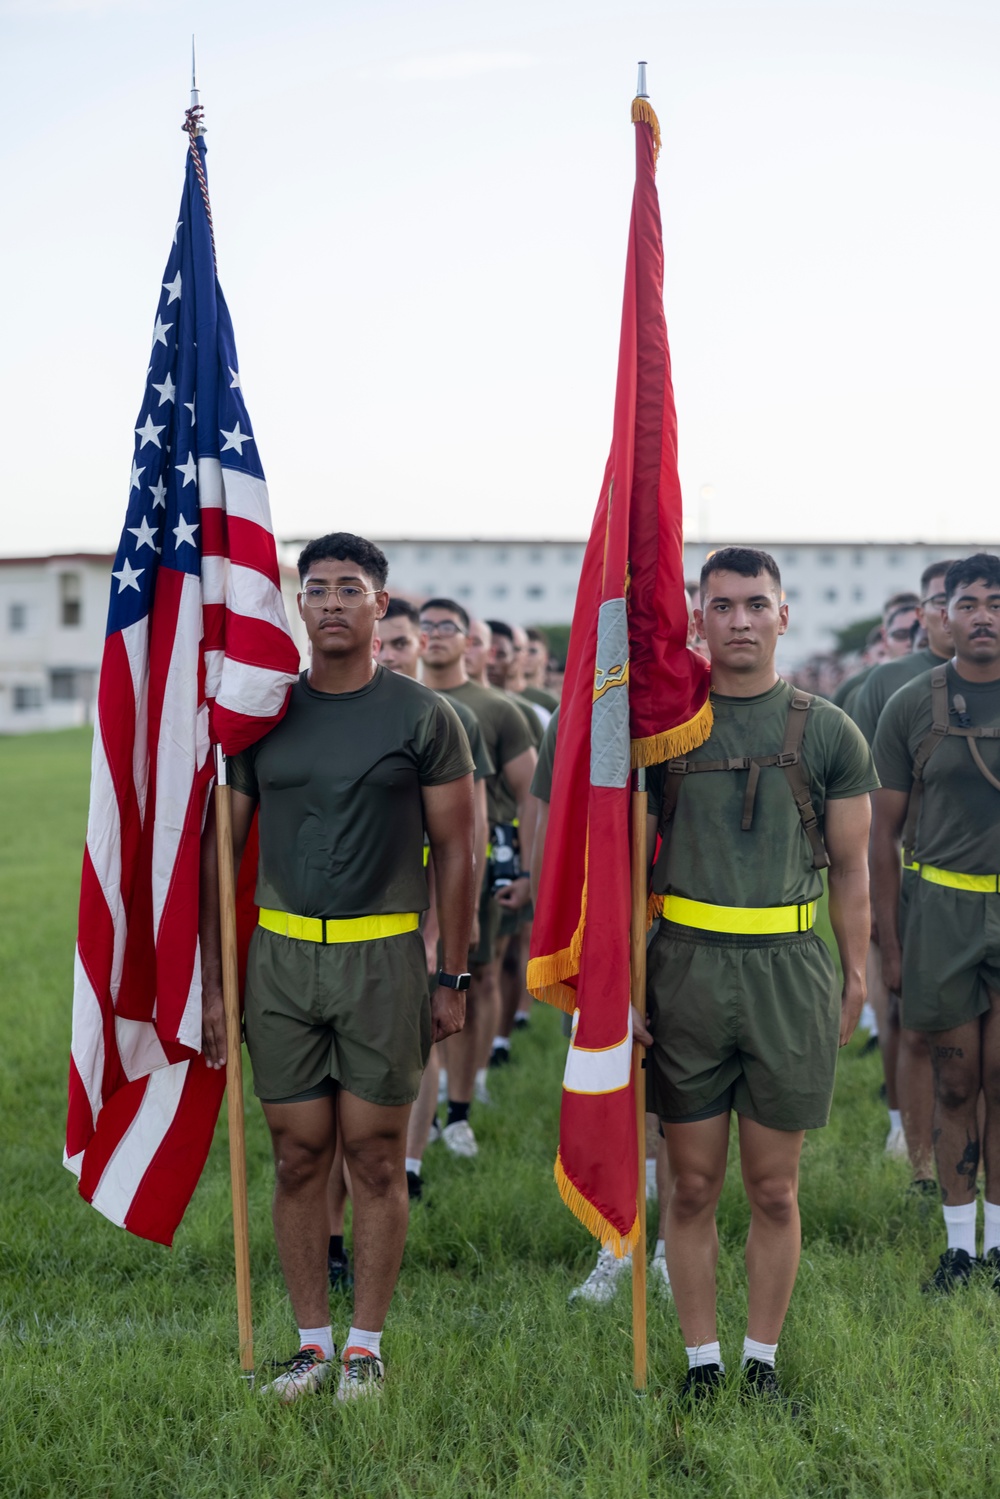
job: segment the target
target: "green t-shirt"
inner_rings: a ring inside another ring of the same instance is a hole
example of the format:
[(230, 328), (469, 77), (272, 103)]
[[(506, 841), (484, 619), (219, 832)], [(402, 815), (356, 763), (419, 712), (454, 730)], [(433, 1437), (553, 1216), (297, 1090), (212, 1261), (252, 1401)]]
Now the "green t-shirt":
[(458, 687), (441, 689), (443, 696), (463, 703), (475, 714), (495, 770), (486, 780), (489, 822), (492, 826), (512, 822), (517, 813), (516, 799), (503, 775), (503, 768), (520, 754), (534, 745), (523, 711), (504, 693), (467, 680)]
[(424, 686), (378, 665), (370, 683), (352, 693), (328, 694), (311, 688), (304, 672), (293, 687), (286, 715), (267, 735), (227, 763), (230, 786), (259, 802), (260, 855), (255, 899), (260, 906), (310, 917), (335, 918), (422, 911), (429, 905), (423, 862), (424, 826), (421, 787), (442, 785), (474, 771), (466, 735), (450, 705)]
[(449, 703), (456, 713), (466, 733), (474, 765), (474, 781), (484, 780), (495, 773), (495, 767), (484, 740), (478, 721), (473, 712), (463, 703), (456, 699)]
[[(821, 873), (813, 867), (813, 856), (783, 770), (776, 766), (761, 769), (751, 830), (743, 832), (740, 824), (749, 771), (700, 773), (683, 777), (673, 817), (654, 868), (653, 890), (713, 904), (741, 907), (779, 906), (818, 899), (823, 887)], [(878, 786), (871, 753), (861, 734), (844, 712), (817, 696), (808, 711), (801, 753), (812, 799), (822, 827), (825, 802), (867, 794)], [(782, 680), (767, 692), (747, 699), (711, 695), (715, 721), (709, 739), (685, 758), (696, 762), (781, 752), (792, 688)], [(647, 772), (650, 812), (658, 816), (666, 768), (660, 764)]]
[(852, 716), (869, 744), (873, 743), (880, 714), (893, 693), (910, 681), (936, 666), (943, 664), (944, 660), (926, 647), (899, 658), (881, 663), (869, 676), (855, 695), (852, 706)]
[[(559, 699), (553, 694), (541, 688), (528, 684), (523, 689), (521, 695), (535, 706), (542, 708), (549, 717), (558, 709)], [(547, 728), (547, 719), (545, 724)]]
[[(915, 859), (933, 866), (969, 874), (1000, 873), (1000, 792), (990, 785), (978, 769), (962, 737), (946, 735), (925, 766), (922, 804), (915, 839)], [(912, 785), (912, 762), (918, 746), (931, 729), (933, 719), (929, 676), (925, 675), (901, 688), (890, 698), (880, 717), (873, 748), (882, 784), (888, 789), (909, 793)], [(985, 684), (966, 681), (948, 664), (947, 671), (951, 723), (957, 723), (953, 705), (955, 692), (963, 694), (971, 727), (1000, 726), (1000, 681)], [(988, 769), (1000, 779), (1000, 741), (980, 740), (977, 745)]]
[(858, 693), (871, 674), (876, 668), (876, 663), (863, 668), (840, 684), (835, 692), (832, 700), (834, 704), (850, 714)]
[(551, 801), (554, 758), (556, 748), (559, 714), (558, 705), (552, 715), (546, 728), (538, 754), (538, 760), (531, 786), (531, 792), (536, 798), (547, 803)]
[(509, 692), (507, 694), (523, 714), (530, 734), (533, 746), (537, 751), (541, 743), (544, 731), (544, 724), (541, 716), (536, 712), (535, 705), (518, 693)]

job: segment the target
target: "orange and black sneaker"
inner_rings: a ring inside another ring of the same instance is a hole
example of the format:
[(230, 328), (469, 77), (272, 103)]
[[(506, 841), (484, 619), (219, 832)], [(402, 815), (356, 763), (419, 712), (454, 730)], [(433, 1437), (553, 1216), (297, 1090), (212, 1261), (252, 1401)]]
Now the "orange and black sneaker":
[(271, 1363), (272, 1369), (284, 1371), (262, 1387), (262, 1393), (274, 1395), (285, 1403), (289, 1403), (320, 1388), (330, 1372), (332, 1361), (325, 1358), (321, 1349), (314, 1345), (305, 1345), (289, 1361)]
[(381, 1395), (386, 1370), (381, 1359), (370, 1350), (362, 1347), (351, 1346), (344, 1349), (342, 1370), (337, 1395), (338, 1400), (344, 1402), (363, 1397)]

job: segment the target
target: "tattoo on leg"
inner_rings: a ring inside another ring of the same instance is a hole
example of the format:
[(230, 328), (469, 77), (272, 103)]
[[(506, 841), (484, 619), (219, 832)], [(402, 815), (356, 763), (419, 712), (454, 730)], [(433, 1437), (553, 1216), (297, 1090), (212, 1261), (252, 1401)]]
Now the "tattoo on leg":
[(964, 1059), (964, 1052), (962, 1047), (943, 1047), (939, 1046), (934, 1048), (934, 1055), (939, 1060), (960, 1059)]
[(963, 1155), (956, 1165), (956, 1172), (960, 1178), (965, 1177), (968, 1191), (974, 1191), (978, 1169), (980, 1150), (979, 1138), (968, 1137)]

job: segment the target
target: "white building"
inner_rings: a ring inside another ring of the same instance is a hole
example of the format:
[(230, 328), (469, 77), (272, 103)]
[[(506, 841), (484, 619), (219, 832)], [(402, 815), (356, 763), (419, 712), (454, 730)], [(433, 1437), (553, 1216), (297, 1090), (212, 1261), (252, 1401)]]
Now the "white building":
[[(555, 540), (375, 537), (390, 561), (389, 589), (419, 599), (437, 594), (457, 599), (475, 617), (494, 617), (525, 625), (567, 624), (571, 621), (585, 543), (579, 539)], [(778, 659), (784, 668), (796, 667), (812, 654), (832, 649), (835, 629), (878, 614), (885, 599), (894, 593), (918, 589), (920, 574), (929, 562), (961, 557), (980, 550), (1000, 552), (1000, 543), (874, 543), (761, 541), (752, 544), (770, 552), (778, 563), (790, 609), (790, 624)], [(711, 542), (685, 543), (685, 576), (696, 581), (705, 558), (730, 538)], [(284, 544), (284, 560), (291, 564), (304, 542), (292, 539)]]
[[(103, 650), (114, 554), (106, 553), (77, 553), (34, 557), (0, 557), (0, 733), (17, 733), (69, 727), (92, 722), (96, 711), (97, 685)], [(294, 604), (298, 580), (293, 568), (282, 568), (283, 595), (296, 642), (302, 653), (306, 638)]]

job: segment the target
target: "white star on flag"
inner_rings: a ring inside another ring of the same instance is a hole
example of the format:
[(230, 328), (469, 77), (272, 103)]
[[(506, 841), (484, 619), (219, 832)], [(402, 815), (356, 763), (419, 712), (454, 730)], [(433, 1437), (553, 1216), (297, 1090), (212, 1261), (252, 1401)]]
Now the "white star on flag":
[(148, 486), (153, 497), (154, 508), (161, 507), (165, 508), (166, 486), (161, 477), (155, 486)]
[(156, 532), (149, 524), (147, 519), (143, 516), (140, 526), (127, 528), (137, 539), (136, 550), (145, 545), (149, 546), (151, 550), (156, 551), (155, 540)]
[(181, 515), (178, 526), (173, 529), (177, 547), (185, 543), (196, 546), (194, 533), (198, 528), (199, 523), (187, 523)]
[(177, 221), (173, 234), (173, 242), (176, 246), (177, 238), (177, 234), (180, 228), (182, 227), (183, 221)]
[(230, 389), (242, 389), (239, 373), (231, 367), (228, 367), (230, 374), (232, 377)]
[(242, 458), (242, 444), (253, 439), (250, 434), (243, 434), (240, 429), (239, 420), (231, 432), (220, 429), (221, 435), (227, 439), (222, 449), (223, 453), (229, 449), (235, 449)]
[(181, 273), (178, 271), (172, 283), (163, 283), (163, 287), (170, 293), (167, 304), (168, 306), (175, 300), (179, 300), (181, 296)]
[(184, 475), (184, 481), (182, 487), (186, 487), (188, 483), (195, 482), (197, 478), (197, 463), (193, 454), (190, 450), (186, 464), (176, 466), (176, 472)]
[(124, 559), (121, 572), (113, 572), (112, 576), (119, 580), (119, 594), (127, 588), (132, 588), (139, 592), (139, 586), (137, 580), (145, 569), (133, 569), (127, 559)]
[(139, 468), (133, 460), (130, 484), (130, 490), (139, 488), (139, 479), (145, 468)]
[(158, 341), (167, 346), (166, 332), (174, 325), (171, 323), (163, 323), (158, 314), (157, 315), (154, 327), (153, 338), (154, 343)]
[(159, 449), (161, 446), (158, 434), (166, 429), (164, 425), (157, 426), (153, 424), (150, 412), (143, 427), (135, 429), (136, 433), (142, 440), (140, 444), (140, 450), (148, 443), (152, 443)]
[(169, 372), (168, 371), (162, 384), (153, 383), (152, 388), (156, 390), (160, 393), (160, 400), (158, 404), (161, 406), (167, 401), (173, 402), (174, 400), (176, 387)]
[(195, 402), (194, 401), (182, 403), (191, 413), (191, 418), (192, 426), (196, 424), (195, 406)]

